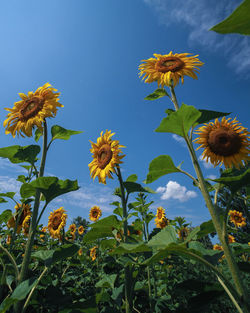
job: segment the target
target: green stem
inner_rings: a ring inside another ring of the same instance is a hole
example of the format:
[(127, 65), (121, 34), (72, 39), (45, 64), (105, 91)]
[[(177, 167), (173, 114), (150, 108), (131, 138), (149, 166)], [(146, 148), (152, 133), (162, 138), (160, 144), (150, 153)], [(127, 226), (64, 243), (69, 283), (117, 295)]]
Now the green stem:
[[(37, 219), (40, 202), (40, 197), (41, 193), (37, 189), (36, 193), (31, 223), (29, 231), (29, 236), (27, 242), (24, 256), (18, 281), (19, 284), (26, 279), (28, 268), (30, 262), (30, 258), (35, 235), (36, 231)], [(39, 173), (39, 177), (42, 177), (44, 173), (45, 164), (47, 151), (47, 127), (46, 120), (44, 120), (43, 135), (43, 146), (41, 163)], [(16, 307), (16, 312), (20, 312), (20, 302), (18, 303)]]
[(171, 84), (169, 88), (170, 88), (171, 94), (171, 99), (175, 107), (176, 112), (179, 108), (178, 102), (176, 97), (175, 92), (173, 85), (173, 81), (171, 79)]
[[(125, 190), (121, 173), (119, 165), (116, 166), (117, 171), (116, 174), (117, 174), (120, 185), (121, 192), (121, 196), (123, 212), (123, 221), (124, 219), (123, 225), (124, 231), (125, 243), (127, 243), (128, 239), (128, 233), (127, 214), (126, 199), (125, 194)], [(131, 313), (133, 308), (132, 301), (131, 297), (128, 296), (132, 294), (132, 292), (130, 289), (131, 275), (130, 270), (128, 265), (126, 265), (124, 271), (125, 269), (125, 301), (126, 313)]]
[(0, 244), (0, 247), (2, 250), (8, 257), (10, 261), (13, 266), (15, 271), (16, 279), (18, 279), (19, 275), (19, 273), (17, 265), (13, 257), (9, 251)]
[(22, 313), (25, 313), (26, 310), (29, 302), (37, 286), (46, 272), (47, 272), (48, 268), (46, 266), (43, 271), (37, 280), (35, 284), (31, 290), (26, 300), (22, 310)]
[[(199, 182), (200, 189), (210, 213), (216, 231), (222, 246), (229, 268), (237, 291), (241, 299), (243, 299), (243, 305), (248, 313), (249, 306), (248, 301), (248, 297), (246, 291), (240, 278), (240, 272), (234, 258), (231, 250), (227, 243), (226, 239), (223, 235), (222, 225), (221, 224), (219, 215), (214, 206), (206, 186), (204, 177), (202, 172), (195, 152), (191, 140), (186, 134), (184, 138), (187, 144), (190, 154), (195, 171)], [(172, 97), (172, 100), (176, 110), (178, 110), (178, 104), (174, 90), (173, 86), (171, 84), (170, 88)]]

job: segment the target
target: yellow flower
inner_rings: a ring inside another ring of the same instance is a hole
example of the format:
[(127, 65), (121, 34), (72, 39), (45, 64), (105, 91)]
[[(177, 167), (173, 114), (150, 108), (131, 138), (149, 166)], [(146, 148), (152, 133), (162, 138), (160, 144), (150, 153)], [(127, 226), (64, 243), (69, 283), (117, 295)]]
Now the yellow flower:
[(71, 233), (72, 234), (76, 232), (76, 225), (75, 224), (71, 224), (69, 227), (69, 230)]
[(29, 232), (30, 222), (31, 215), (27, 215), (24, 220), (22, 224), (23, 232), (25, 236), (28, 236)]
[(46, 84), (39, 88), (34, 92), (28, 92), (28, 96), (20, 92), (19, 95), (22, 100), (14, 103), (13, 109), (7, 108), (5, 109), (11, 113), (8, 113), (7, 118), (4, 122), (4, 127), (6, 127), (5, 133), (7, 134), (11, 133), (13, 137), (20, 134), (22, 137), (27, 136), (32, 136), (32, 130), (35, 125), (42, 131), (42, 124), (47, 117), (55, 117), (57, 111), (57, 107), (63, 107), (63, 105), (58, 102), (60, 93), (56, 93), (57, 90), (51, 87), (50, 83), (46, 83)]
[(101, 217), (102, 213), (102, 212), (99, 206), (93, 206), (90, 211), (89, 216), (89, 218), (90, 220), (95, 222)]
[(180, 77), (183, 84), (184, 82), (184, 75), (189, 76), (193, 78), (193, 79), (197, 79), (196, 73), (199, 73), (199, 67), (204, 64), (198, 59), (198, 55), (193, 56), (189, 53), (173, 54), (172, 51), (168, 54), (164, 55), (158, 54), (154, 54), (154, 58), (150, 58), (142, 61), (143, 63), (139, 67), (140, 72), (139, 74), (140, 78), (143, 74), (143, 80), (144, 78), (146, 83), (151, 83), (157, 81), (159, 87), (170, 86), (172, 80), (174, 88), (179, 82)]
[(179, 239), (181, 239), (186, 240), (186, 239), (188, 236), (189, 231), (187, 227), (181, 227), (178, 231), (178, 235)]
[(79, 226), (78, 231), (79, 235), (82, 235), (84, 232), (85, 231), (83, 226), (81, 226), (83, 225)]
[(220, 122), (217, 118), (214, 122), (206, 123), (195, 132), (200, 136), (194, 140), (197, 143), (202, 144), (196, 149), (204, 148), (202, 155), (204, 160), (205, 158), (207, 162), (209, 158), (211, 163), (215, 166), (224, 164), (226, 168), (231, 168), (234, 166), (238, 168), (243, 165), (243, 160), (246, 164), (250, 159), (248, 155), (250, 151), (249, 148), (249, 133), (246, 128), (242, 126), (236, 119), (230, 121), (231, 118), (226, 119), (224, 116)]
[(11, 236), (9, 235), (8, 234), (6, 243), (8, 246), (11, 242)]
[(81, 247), (78, 251), (78, 254), (80, 257), (83, 253), (83, 251)]
[[(16, 223), (18, 219), (18, 215), (20, 214), (20, 215), (17, 227), (17, 231), (18, 235), (21, 231), (23, 226), (23, 223), (25, 219), (27, 216), (31, 216), (31, 205), (27, 204), (22, 204), (18, 203), (15, 207), (16, 212), (15, 215), (10, 218), (7, 224), (7, 227), (10, 228), (15, 228)], [(20, 212), (21, 209), (21, 214)]]
[(97, 246), (94, 246), (94, 247), (90, 249), (90, 256), (92, 260), (93, 261), (97, 260), (96, 259)]
[(242, 212), (241, 212), (234, 210), (230, 210), (228, 214), (230, 215), (230, 222), (232, 222), (237, 227), (242, 227), (246, 226), (246, 217), (245, 219), (242, 215)]
[(235, 237), (231, 235), (228, 235), (228, 241), (229, 243), (233, 243), (236, 242)]
[(51, 212), (49, 217), (48, 224), (48, 229), (52, 238), (56, 238), (60, 239), (60, 233), (61, 229), (63, 229), (66, 223), (67, 216), (68, 215), (64, 213), (66, 212), (62, 207), (58, 209)]
[(90, 170), (90, 174), (92, 178), (98, 177), (100, 183), (106, 184), (106, 177), (112, 178), (112, 172), (115, 172), (115, 166), (118, 166), (118, 164), (123, 163), (121, 160), (125, 155), (119, 155), (122, 151), (119, 149), (125, 146), (119, 145), (119, 140), (112, 140), (111, 137), (115, 134), (110, 131), (106, 130), (104, 136), (102, 131), (100, 134), (100, 136), (97, 140), (97, 144), (90, 141), (92, 147), (89, 152), (93, 153), (93, 161), (88, 165)]
[(157, 210), (155, 221), (156, 227), (159, 228), (163, 229), (165, 227), (169, 224), (169, 220), (165, 217), (165, 209), (161, 208), (163, 207), (158, 207)]
[[(216, 250), (223, 251), (223, 249), (221, 245), (217, 244), (216, 243), (213, 247), (213, 250)], [(220, 257), (219, 262), (222, 262), (225, 257), (224, 253), (221, 258)]]
[[(46, 233), (47, 229), (46, 225), (45, 228), (44, 226), (41, 230), (41, 232)], [(45, 237), (44, 233), (43, 235), (42, 233), (40, 236), (41, 239)]]
[(163, 219), (165, 216), (165, 209), (161, 207), (158, 207), (157, 209), (156, 218), (159, 220)]

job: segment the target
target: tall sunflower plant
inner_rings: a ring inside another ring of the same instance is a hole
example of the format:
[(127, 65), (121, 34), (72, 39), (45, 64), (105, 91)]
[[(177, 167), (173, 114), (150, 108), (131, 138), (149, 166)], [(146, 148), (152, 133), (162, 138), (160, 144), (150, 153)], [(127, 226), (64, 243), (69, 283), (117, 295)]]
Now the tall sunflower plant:
[[(8, 236), (7, 241), (10, 245), (6, 247), (5, 238), (1, 237), (0, 251), (6, 256), (14, 270), (16, 288), (13, 293), (8, 295), (1, 305), (2, 312), (5, 312), (8, 308), (14, 304), (14, 312), (24, 312), (27, 306), (27, 302), (22, 306), (24, 300), (32, 292), (47, 270), (47, 266), (35, 281), (30, 282), (30, 264), (31, 256), (34, 251), (34, 241), (37, 241), (40, 236), (44, 237), (45, 229), (39, 230), (39, 222), (44, 212), (50, 201), (63, 194), (79, 189), (78, 183), (69, 179), (61, 180), (57, 177), (44, 177), (47, 154), (52, 143), (57, 139), (67, 140), (73, 135), (83, 133), (80, 131), (75, 131), (64, 128), (58, 125), (51, 126), (51, 136), (49, 140), (47, 120), (56, 117), (58, 109), (64, 107), (59, 101), (60, 93), (48, 83), (46, 83), (33, 92), (29, 91), (27, 95), (23, 93), (18, 93), (21, 99), (13, 104), (13, 108), (5, 108), (8, 112), (4, 125), (6, 135), (10, 134), (14, 137), (34, 137), (35, 143), (27, 146), (13, 145), (8, 147), (0, 148), (0, 157), (8, 159), (12, 164), (20, 164), (23, 168), (27, 170), (27, 175), (19, 175), (17, 181), (21, 182), (20, 193), (21, 198), (17, 201), (16, 199), (18, 195), (14, 192), (0, 193), (0, 203), (7, 202), (7, 198), (13, 201), (15, 205), (15, 212), (8, 210), (3, 211), (0, 216), (1, 223), (5, 221), (7, 229), (6, 233)], [(65, 210), (61, 208), (51, 213), (49, 221), (48, 229), (53, 236), (58, 238), (63, 234), (66, 218)], [(24, 252), (21, 259), (16, 253), (15, 247), (15, 242), (18, 242), (21, 235), (24, 236)], [(46, 252), (43, 258), (46, 256), (51, 258), (53, 251), (51, 250)], [(23, 293), (22, 297), (15, 297), (21, 290)], [(41, 146), (36, 143), (42, 137), (43, 139)], [(72, 253), (75, 252), (76, 247), (72, 247)], [(66, 249), (70, 249), (67, 245)]]
[[(235, 118), (231, 119), (227, 117), (230, 113), (226, 113), (202, 109), (197, 109), (193, 106), (184, 104), (180, 106), (174, 89), (181, 79), (183, 85), (185, 75), (197, 80), (197, 75), (203, 63), (198, 59), (198, 55), (193, 55), (186, 53), (175, 53), (171, 52), (165, 55), (157, 54), (150, 58), (143, 60), (139, 67), (139, 76), (147, 83), (157, 82), (158, 88), (144, 99), (152, 101), (166, 96), (172, 103), (174, 108), (167, 108), (165, 116), (155, 131), (159, 132), (176, 134), (184, 139), (189, 151), (195, 174), (189, 173), (182, 168), (182, 164), (176, 166), (169, 155), (160, 155), (151, 161), (145, 183), (150, 184), (164, 175), (172, 173), (180, 173), (189, 177), (192, 183), (199, 188), (211, 216), (211, 221), (203, 224), (184, 236), (185, 240), (189, 244), (185, 247), (181, 244), (175, 246), (167, 240), (165, 247), (166, 254), (170, 252), (178, 254), (183, 254), (202, 263), (215, 273), (218, 279), (239, 312), (249, 312), (249, 302), (246, 289), (243, 282), (240, 270), (236, 262), (233, 248), (233, 244), (229, 244), (227, 232), (228, 228), (229, 209), (223, 212), (217, 204), (217, 197), (219, 190), (225, 186), (231, 190), (232, 196), (227, 204), (229, 208), (234, 195), (240, 188), (249, 186), (250, 170), (248, 166), (249, 156), (249, 131)], [(216, 232), (219, 238), (231, 276), (230, 281), (216, 268), (216, 255), (208, 261), (206, 255), (211, 255), (211, 251), (206, 251), (199, 245), (190, 244), (190, 240), (198, 239), (212, 232)], [(204, 178), (193, 144), (201, 144), (196, 150), (203, 149), (202, 158), (212, 163), (214, 167), (224, 165), (225, 169), (220, 178), (212, 180)], [(241, 222), (243, 217), (231, 212), (232, 219), (236, 224), (234, 217)], [(158, 260), (157, 254), (162, 257), (162, 245), (160, 251), (155, 253), (152, 261)], [(247, 244), (240, 248), (248, 250)], [(184, 229), (180, 229), (180, 235), (184, 233)], [(145, 263), (150, 264), (150, 259)], [(194, 134), (198, 136), (193, 139)]]

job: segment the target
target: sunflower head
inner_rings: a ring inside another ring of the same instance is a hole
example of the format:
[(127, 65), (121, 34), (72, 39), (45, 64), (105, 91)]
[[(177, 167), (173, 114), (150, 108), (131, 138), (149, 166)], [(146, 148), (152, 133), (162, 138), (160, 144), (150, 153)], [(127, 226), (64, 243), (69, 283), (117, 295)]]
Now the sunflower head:
[(90, 211), (89, 214), (89, 219), (94, 222), (95, 222), (101, 217), (102, 213), (102, 212), (99, 206), (93, 206)]
[(83, 253), (83, 251), (81, 247), (78, 251), (78, 254), (80, 257)]
[(242, 227), (246, 226), (246, 218), (242, 216), (242, 212), (241, 212), (234, 210), (230, 210), (228, 214), (229, 214), (230, 217), (229, 218), (231, 223), (232, 223), (237, 227)]
[(155, 221), (156, 227), (159, 228), (163, 229), (164, 228), (168, 225), (169, 225), (169, 220), (165, 217), (161, 218), (163, 219), (157, 219), (156, 217)]
[(221, 245), (217, 244), (213, 245), (213, 250), (218, 250), (223, 251), (223, 249)]
[(25, 236), (28, 236), (29, 232), (30, 222), (31, 215), (27, 215), (24, 220), (22, 224), (22, 226), (23, 232)]
[(22, 93), (19, 93), (21, 100), (15, 103), (12, 109), (10, 107), (5, 109), (11, 113), (8, 113), (7, 118), (4, 122), (4, 127), (6, 127), (5, 133), (7, 134), (11, 133), (13, 137), (20, 134), (23, 138), (25, 134), (28, 137), (32, 136), (32, 130), (35, 125), (42, 131), (42, 124), (47, 117), (55, 117), (57, 111), (57, 107), (63, 107), (63, 105), (58, 102), (60, 93), (55, 92), (58, 91), (50, 86), (49, 82), (45, 84), (34, 92), (28, 92), (28, 96)]
[[(22, 204), (18, 203), (15, 207), (16, 212), (15, 212), (14, 216), (11, 217), (7, 223), (7, 227), (10, 228), (15, 228), (16, 223), (18, 222), (17, 229), (17, 230), (18, 235), (21, 231), (23, 227), (24, 220), (29, 216), (29, 219), (32, 213), (31, 210), (31, 205), (27, 204)], [(18, 216), (20, 216), (19, 218), (18, 220)], [(26, 220), (27, 222), (29, 221), (27, 220)]]
[(6, 243), (8, 246), (11, 242), (11, 236), (9, 234), (7, 237)]
[(181, 227), (178, 231), (178, 235), (179, 239), (186, 240), (188, 236), (189, 231), (188, 228), (183, 226), (184, 227)]
[(69, 231), (72, 233), (75, 233), (76, 231), (76, 225), (75, 224), (71, 224), (69, 227)]
[(196, 143), (201, 144), (197, 149), (204, 148), (202, 155), (204, 160), (205, 158), (208, 163), (209, 158), (211, 163), (215, 166), (224, 164), (226, 168), (231, 168), (234, 166), (238, 168), (246, 163), (250, 160), (249, 155), (249, 133), (245, 127), (241, 126), (241, 124), (235, 119), (230, 122), (231, 118), (226, 119), (224, 116), (220, 122), (217, 118), (214, 122), (206, 123), (195, 132), (200, 136), (194, 140)]
[(104, 136), (102, 131), (100, 136), (97, 140), (97, 144), (90, 141), (92, 148), (90, 149), (93, 158), (92, 162), (88, 165), (90, 170), (90, 174), (92, 178), (98, 177), (100, 183), (106, 184), (106, 177), (112, 178), (112, 172), (115, 172), (115, 167), (122, 163), (121, 159), (126, 155), (118, 155), (122, 152), (120, 148), (125, 147), (119, 144), (119, 141), (110, 139), (115, 134), (110, 131), (106, 130)]
[(83, 225), (79, 226), (78, 230), (78, 234), (81, 235), (83, 234), (85, 230), (83, 226), (81, 226)]
[(96, 260), (97, 246), (94, 246), (94, 247), (90, 249), (90, 256), (93, 262), (94, 261)]
[(231, 235), (228, 235), (228, 241), (229, 243), (233, 243), (236, 242), (235, 237)]
[(61, 230), (65, 227), (66, 224), (67, 214), (64, 213), (66, 212), (62, 207), (58, 209), (51, 212), (49, 217), (48, 224), (48, 230), (52, 238), (56, 238), (60, 239), (60, 234)]
[(198, 59), (198, 55), (193, 56), (189, 53), (173, 54), (172, 51), (168, 54), (164, 55), (158, 54), (154, 54), (154, 58), (150, 58), (142, 61), (143, 62), (139, 67), (139, 76), (142, 76), (146, 83), (151, 83), (157, 80), (158, 87), (171, 86), (172, 83), (174, 87), (179, 83), (180, 78), (183, 84), (184, 80), (184, 75), (189, 76), (195, 79), (197, 79), (196, 73), (198, 73), (199, 67), (204, 64)]

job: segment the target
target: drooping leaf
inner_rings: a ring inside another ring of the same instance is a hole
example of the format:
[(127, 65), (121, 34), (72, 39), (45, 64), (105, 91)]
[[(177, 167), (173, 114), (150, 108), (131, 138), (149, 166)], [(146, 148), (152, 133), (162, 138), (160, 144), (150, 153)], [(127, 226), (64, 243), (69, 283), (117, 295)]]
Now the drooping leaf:
[(245, 0), (234, 10), (232, 14), (223, 21), (212, 27), (210, 30), (223, 34), (234, 33), (238, 33), (244, 35), (250, 35), (250, 2), (249, 0)]
[(201, 112), (194, 107), (195, 106), (191, 106), (184, 104), (182, 104), (178, 111), (172, 113), (163, 119), (160, 125), (155, 131), (158, 132), (168, 132), (176, 134), (183, 137), (188, 134), (189, 129), (194, 125), (197, 120), (201, 115)]
[(165, 96), (166, 96), (170, 97), (169, 96), (165, 89), (161, 88), (157, 89), (152, 93), (143, 99), (148, 100), (155, 100)]
[(0, 215), (0, 224), (5, 223), (9, 222), (8, 221), (12, 216), (12, 211), (7, 209), (8, 210), (3, 211)]
[(179, 170), (174, 164), (170, 156), (166, 155), (161, 155), (152, 160), (149, 166), (149, 171), (146, 178), (145, 183), (147, 184), (151, 183), (156, 180), (160, 177), (167, 174), (171, 173), (180, 172), (180, 168)]
[(130, 193), (136, 192), (140, 192), (155, 193), (153, 190), (147, 187), (143, 187), (139, 184), (134, 182), (129, 181), (125, 181), (127, 182), (124, 182), (124, 186), (127, 192)]
[(36, 145), (32, 145), (26, 146), (23, 147), (18, 145), (13, 145), (15, 146), (4, 147), (6, 148), (0, 148), (0, 157), (7, 158), (13, 163), (18, 163), (27, 162), (31, 164), (34, 164), (37, 159), (37, 155), (39, 154), (40, 150), (40, 146)]
[(177, 242), (176, 232), (173, 226), (168, 225), (170, 226), (168, 226), (164, 228), (150, 240), (147, 244), (149, 247), (158, 249), (163, 248), (164, 248), (171, 243), (173, 243)]
[(146, 252), (151, 251), (151, 248), (147, 245), (144, 243), (133, 244), (125, 243), (120, 243), (120, 245), (116, 248), (113, 250), (112, 254), (124, 254), (133, 253)]
[(35, 187), (34, 187), (29, 183), (23, 183), (20, 188), (20, 194), (23, 199), (31, 197), (35, 197), (36, 193), (36, 191)]
[(58, 125), (53, 125), (51, 129), (52, 140), (59, 139), (67, 140), (73, 135), (82, 133), (84, 131), (79, 131), (69, 130), (62, 127)]
[(196, 122), (195, 125), (206, 123), (210, 121), (211, 120), (231, 114), (231, 111), (230, 113), (226, 113), (214, 111), (209, 110), (199, 109), (199, 112), (201, 112), (201, 115)]
[(6, 197), (12, 199), (13, 199), (16, 193), (14, 192), (8, 192), (4, 193), (0, 193), (0, 197)]

